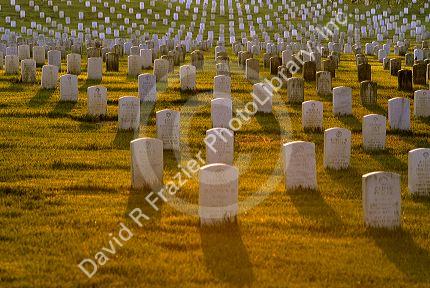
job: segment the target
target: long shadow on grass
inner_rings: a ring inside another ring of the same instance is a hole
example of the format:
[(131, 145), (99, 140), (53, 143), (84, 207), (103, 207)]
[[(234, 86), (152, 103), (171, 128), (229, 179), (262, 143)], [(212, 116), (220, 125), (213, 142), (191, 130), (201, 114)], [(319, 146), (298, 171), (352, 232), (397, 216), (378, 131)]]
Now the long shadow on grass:
[(383, 252), (390, 261), (402, 272), (410, 279), (420, 282), (427, 282), (430, 277), (430, 257), (429, 252), (416, 244), (409, 232), (402, 229), (395, 230), (377, 229), (371, 229), (369, 228), (367, 232), (374, 240), (376, 244)]
[(324, 169), (324, 174), (331, 178), (330, 181), (331, 183), (335, 183), (336, 186), (340, 186), (342, 189), (340, 197), (344, 198), (353, 199), (361, 199), (361, 190), (354, 189), (354, 187), (361, 187), (361, 173), (350, 163), (349, 167), (346, 169), (337, 170), (328, 168)]
[(328, 205), (318, 190), (314, 190), (304, 189), (299, 188), (297, 189), (288, 189), (287, 194), (291, 199), (294, 205), (297, 209), (300, 215), (305, 218), (311, 220), (316, 223), (311, 226), (307, 228), (313, 231), (323, 233), (327, 232), (331, 233), (342, 229), (343, 224), (340, 218), (332, 207)]
[(130, 130), (120, 130), (118, 129), (112, 144), (113, 144), (114, 147), (117, 148), (124, 150), (129, 150), (130, 148), (130, 141), (131, 141), (138, 135), (137, 132)]
[(351, 132), (361, 132), (362, 130), (362, 125), (359, 119), (354, 115), (348, 115), (344, 116), (340, 116), (336, 118), (340, 120), (339, 121), (343, 123), (343, 125), (347, 127)]
[(50, 113), (51, 115), (56, 116), (63, 116), (67, 114), (74, 108), (77, 103), (76, 102), (68, 101), (58, 101), (54, 108)]
[(380, 170), (384, 170), (407, 171), (408, 168), (406, 163), (394, 155), (393, 154), (394, 150), (393, 152), (391, 149), (387, 149), (383, 150), (380, 150), (366, 151), (367, 154), (382, 165), (383, 167), (384, 168)]
[(39, 89), (33, 97), (29, 100), (28, 105), (30, 107), (38, 107), (42, 106), (47, 103), (54, 93), (55, 91), (55, 89), (48, 89), (50, 90), (44, 89)]
[(226, 282), (232, 285), (240, 287), (250, 287), (254, 279), (252, 267), (247, 250), (242, 240), (240, 229), (237, 223), (232, 223), (230, 224), (215, 226), (201, 227), (200, 230), (201, 242), (205, 264), (207, 268), (215, 277), (221, 281)]

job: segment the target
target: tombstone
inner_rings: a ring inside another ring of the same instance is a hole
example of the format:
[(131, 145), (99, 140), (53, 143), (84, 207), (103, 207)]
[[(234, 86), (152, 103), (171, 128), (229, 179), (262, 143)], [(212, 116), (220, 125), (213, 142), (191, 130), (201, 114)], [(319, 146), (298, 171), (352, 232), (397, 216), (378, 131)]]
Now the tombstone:
[(201, 167), (199, 173), (199, 216), (201, 225), (217, 225), (229, 222), (237, 222), (238, 206), (238, 172), (237, 168), (226, 164), (219, 163), (215, 163)]
[(346, 169), (349, 167), (351, 150), (351, 133), (348, 129), (335, 127), (335, 128), (326, 129), (324, 132), (324, 168), (328, 168), (337, 170), (342, 169)]
[(388, 117), (391, 130), (401, 130), (406, 131), (410, 130), (410, 103), (409, 99), (400, 97), (396, 97), (388, 100)]
[(102, 57), (101, 48), (97, 47), (88, 47), (87, 50), (87, 58), (96, 58), (100, 57), (100, 58)]
[(33, 59), (36, 63), (37, 68), (38, 67), (42, 67), (45, 63), (45, 48), (42, 46), (34, 46), (33, 49)]
[(87, 88), (88, 104), (88, 114), (94, 116), (101, 116), (106, 115), (107, 111), (107, 88), (106, 88), (102, 86), (91, 86)]
[(358, 72), (357, 70), (358, 80), (359, 82), (366, 81), (366, 80), (371, 81), (371, 65), (366, 63), (364, 64), (362, 64), (358, 65)]
[(352, 88), (343, 86), (339, 86), (341, 87), (337, 87), (333, 88), (333, 115), (341, 116), (346, 115), (352, 115)]
[(220, 75), (214, 77), (214, 82), (213, 97), (216, 98), (226, 98), (230, 99), (231, 97), (231, 78), (228, 76)]
[(230, 127), (229, 123), (232, 118), (232, 103), (231, 99), (225, 98), (218, 98), (211, 100), (211, 111), (212, 127), (217, 128), (230, 128)]
[(409, 53), (405, 54), (405, 65), (408, 66), (413, 66), (414, 64), (414, 58), (413, 53)]
[(6, 75), (10, 75), (19, 74), (19, 70), (20, 64), (18, 56), (14, 55), (6, 55), (5, 58), (5, 73)]
[(76, 75), (80, 75), (81, 71), (81, 55), (72, 53), (74, 54), (68, 54), (67, 57), (67, 73), (70, 74)]
[(317, 95), (325, 97), (326, 96), (328, 96), (332, 94), (332, 78), (329, 71), (318, 71), (316, 74), (316, 87)]
[(174, 61), (172, 56), (168, 55), (164, 55), (160, 57), (162, 58), (161, 59), (167, 60), (168, 64), (168, 73), (170, 73), (174, 72)]
[(383, 69), (386, 70), (390, 70), (390, 61), (393, 60), (387, 57), (386, 56), (383, 60)]
[(57, 66), (59, 71), (61, 71), (61, 60), (62, 58), (61, 51), (57, 50), (51, 50), (47, 52), (48, 58), (48, 65), (52, 65)]
[(149, 49), (142, 49), (140, 50), (140, 54), (142, 61), (142, 68), (144, 69), (148, 69), (152, 68), (152, 51)]
[(163, 186), (163, 144), (161, 140), (152, 138), (144, 137), (146, 138), (140, 138), (130, 141), (131, 160), (131, 175), (132, 179), (131, 181), (133, 189), (140, 189), (145, 188), (153, 191), (157, 191)]
[(139, 130), (140, 122), (140, 102), (139, 98), (132, 96), (125, 96), (119, 98), (118, 103), (118, 130), (132, 130), (136, 131)]
[(427, 72), (426, 79), (428, 80), (426, 80), (430, 85), (430, 63), (428, 64), (427, 65)]
[(418, 148), (413, 150), (409, 151), (408, 156), (408, 188), (409, 192), (413, 195), (430, 196), (430, 148)]
[(430, 90), (418, 90), (414, 92), (414, 116), (418, 118), (419, 117), (430, 117)]
[(179, 151), (180, 147), (180, 112), (166, 109), (156, 112), (156, 116), (157, 138), (163, 141), (163, 150), (174, 150)]
[(220, 75), (230, 76), (230, 69), (228, 64), (224, 63), (217, 63), (216, 66), (216, 74), (217, 76)]
[(323, 126), (323, 103), (319, 101), (311, 100), (310, 101), (306, 101), (302, 103), (302, 126), (305, 131), (307, 129), (312, 130), (322, 130)]
[(36, 81), (36, 62), (32, 59), (25, 59), (21, 61), (21, 81), (24, 83), (35, 83)]
[(119, 72), (119, 55), (115, 53), (110, 52), (106, 54), (106, 71), (109, 72)]
[(372, 150), (385, 149), (386, 135), (386, 117), (381, 115), (375, 114), (370, 114), (363, 117), (362, 127), (363, 147), (366, 150)]
[(57, 84), (58, 78), (58, 67), (53, 65), (44, 65), (42, 68), (41, 85), (42, 89), (55, 89)]
[(303, 77), (304, 81), (315, 81), (316, 79), (316, 63), (313, 61), (305, 61), (303, 65)]
[(380, 172), (372, 172), (362, 176), (362, 193), (364, 216), (364, 221), (366, 226), (381, 228), (394, 228), (400, 226), (401, 206), (401, 198), (400, 175), (395, 173), (378, 171)]
[(269, 64), (270, 74), (273, 75), (277, 75), (278, 69), (278, 67), (282, 64), (282, 60), (281, 58), (277, 56), (272, 56), (274, 57), (270, 57), (269, 61), (270, 65)]
[(203, 70), (204, 64), (204, 56), (203, 52), (199, 50), (196, 50), (191, 53), (191, 64), (196, 67), (197, 70)]
[(365, 80), (367, 81), (362, 81), (360, 84), (360, 94), (361, 102), (363, 106), (368, 106), (377, 105), (377, 83), (375, 82), (369, 81)]
[(266, 83), (261, 82), (253, 85), (253, 90), (252, 94), (254, 106), (256, 112), (271, 113), (272, 111), (272, 104), (273, 90), (272, 86)]
[(102, 58), (96, 57), (98, 58), (95, 58), (91, 57), (93, 58), (88, 58), (87, 67), (87, 79), (90, 80), (102, 80), (102, 67), (103, 63)]
[(157, 95), (156, 82), (156, 76), (152, 74), (146, 73), (138, 76), (138, 89), (139, 97), (141, 102), (156, 102)]
[[(234, 155), (234, 132), (226, 128), (216, 127), (218, 128), (213, 128), (206, 131), (206, 136), (204, 141), (206, 145), (206, 161), (208, 164), (219, 163), (233, 165)], [(223, 100), (229, 100), (227, 99), (220, 99)]]
[(287, 80), (287, 88), (288, 102), (291, 103), (302, 103), (304, 100), (304, 81), (302, 78), (292, 77)]
[(401, 70), (401, 59), (397, 58), (395, 59), (391, 59), (390, 62), (390, 75), (393, 76), (398, 76), (398, 71)]
[(137, 55), (129, 55), (128, 58), (128, 76), (131, 77), (138, 77), (138, 76), (141, 72), (142, 66), (141, 61), (141, 57)]
[(332, 78), (335, 78), (335, 72), (336, 68), (335, 63), (331, 60), (323, 60), (321, 64), (322, 66), (322, 70), (330, 72)]
[(398, 71), (398, 90), (403, 91), (411, 91), (413, 90), (412, 83), (412, 70), (402, 69)]
[(420, 64), (415, 64), (413, 65), (412, 74), (412, 80), (413, 84), (418, 85), (425, 85), (427, 84), (426, 75), (427, 69), (426, 64), (422, 63), (418, 63)]
[(22, 44), (24, 45), (19, 45), (17, 49), (17, 55), (19, 59), (19, 61), (26, 60), (24, 59), (29, 59), (31, 58), (30, 51), (30, 46), (28, 45)]
[(78, 100), (78, 77), (75, 75), (70, 74), (66, 74), (60, 77), (60, 101), (64, 101), (77, 102)]
[(167, 86), (168, 82), (168, 74), (169, 64), (168, 60), (162, 59), (156, 59), (154, 62), (153, 74), (156, 76), (156, 81), (157, 83), (164, 84), (163, 86)]
[(259, 62), (258, 60), (253, 58), (250, 58), (246, 60), (246, 69), (245, 73), (246, 75), (246, 79), (250, 81), (259, 81), (260, 76), (259, 75)]
[(315, 150), (315, 144), (310, 142), (300, 141), (294, 141), (283, 144), (283, 169), (285, 180), (285, 186), (287, 190), (299, 188), (308, 189), (317, 189), (316, 155)]
[(192, 65), (182, 65), (180, 68), (179, 72), (180, 82), (181, 91), (194, 90), (196, 89), (196, 67)]
[(361, 64), (368, 64), (368, 62), (366, 56), (362, 54), (357, 54), (356, 57), (356, 63), (357, 67)]

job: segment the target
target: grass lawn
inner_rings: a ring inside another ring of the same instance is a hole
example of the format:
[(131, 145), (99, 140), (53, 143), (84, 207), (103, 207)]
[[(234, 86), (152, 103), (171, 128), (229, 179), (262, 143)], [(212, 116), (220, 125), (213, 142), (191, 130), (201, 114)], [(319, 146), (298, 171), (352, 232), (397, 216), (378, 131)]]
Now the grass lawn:
[[(397, 92), (397, 78), (390, 75), (374, 57), (368, 57), (372, 68), (372, 79), (378, 83), (378, 106), (364, 108), (360, 102), (357, 72), (353, 55), (344, 55), (332, 85), (353, 87), (353, 116), (333, 117), (331, 98), (316, 96), (315, 82), (305, 83), (305, 100), (318, 100), (324, 103), (324, 128), (345, 127), (352, 131), (351, 165), (348, 170), (334, 171), (323, 168), (323, 132), (304, 132), (301, 126), (301, 106), (288, 104), (286, 90), (274, 96), (272, 114), (258, 114), (245, 123), (235, 135), (235, 166), (240, 170), (239, 187), (240, 213), (237, 225), (202, 230), (195, 215), (177, 210), (179, 203), (198, 204), (198, 177), (189, 180), (169, 203), (156, 202), (160, 210), (156, 211), (145, 201), (148, 191), (131, 191), (129, 142), (142, 136), (155, 137), (155, 111), (167, 108), (181, 111), (181, 164), (185, 165), (200, 150), (204, 152), (205, 131), (211, 128), (210, 103), (215, 72), (213, 49), (205, 53), (205, 69), (197, 73), (197, 93), (180, 93), (178, 67), (169, 77), (169, 89), (159, 93), (155, 108), (143, 103), (141, 110), (142, 125), (139, 133), (117, 132), (117, 105), (120, 96), (137, 96), (137, 80), (127, 77), (127, 59), (121, 58), (120, 72), (104, 72), (102, 82), (86, 81), (86, 61), (79, 79), (79, 101), (75, 103), (59, 103), (59, 87), (51, 91), (41, 90), (40, 85), (20, 84), (17, 76), (7, 76), (0, 70), (0, 287), (89, 287), (100, 286), (123, 287), (199, 287), (204, 286), (305, 287), (430, 287), (430, 199), (411, 197), (407, 190), (407, 154), (410, 149), (430, 147), (430, 119), (411, 119), (411, 133), (399, 133), (387, 130), (386, 151), (368, 152), (362, 149), (361, 125), (363, 116), (374, 112), (387, 116), (387, 100), (394, 97), (408, 97), (413, 103), (413, 93)], [(402, 229), (394, 231), (366, 229), (363, 223), (361, 192), (361, 175), (378, 170), (400, 173), (402, 189)], [(295, 139), (316, 143), (318, 183), (318, 191), (285, 190), (281, 168), (281, 144)], [(245, 103), (251, 100), (252, 83), (247, 82), (230, 47), (233, 110), (243, 109)], [(108, 88), (108, 116), (102, 119), (94, 119), (87, 116), (86, 88), (97, 83)], [(98, 251), (113, 244), (116, 250), (90, 280), (77, 266), (85, 258), (93, 259)], [(166, 181), (171, 180), (178, 171), (177, 157), (167, 151), (164, 155)], [(127, 214), (138, 206), (150, 217), (140, 228)], [(121, 222), (129, 228), (134, 236), (120, 246), (116, 243)], [(261, 78), (270, 77), (261, 64)], [(181, 209), (194, 209), (192, 205), (181, 205)], [(414, 90), (427, 88), (415, 85)], [(188, 54), (185, 63), (191, 63)], [(261, 201), (254, 207), (252, 201)], [(8, 7), (3, 5), (2, 14)]]

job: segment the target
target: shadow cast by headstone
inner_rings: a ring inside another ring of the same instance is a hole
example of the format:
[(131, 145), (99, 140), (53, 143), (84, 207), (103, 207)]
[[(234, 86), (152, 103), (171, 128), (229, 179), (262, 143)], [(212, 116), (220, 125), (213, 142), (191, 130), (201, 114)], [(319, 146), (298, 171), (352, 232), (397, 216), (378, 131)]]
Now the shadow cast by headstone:
[(155, 125), (155, 115), (154, 111), (156, 106), (156, 102), (145, 101), (140, 103), (140, 115), (141, 123), (148, 126), (151, 125)]
[(254, 117), (256, 118), (257, 122), (261, 125), (262, 129), (261, 130), (266, 133), (276, 134), (277, 138), (281, 139), (281, 128), (279, 122), (276, 118), (273, 113), (265, 113), (257, 112)]
[(40, 88), (33, 97), (29, 100), (28, 105), (30, 107), (38, 107), (42, 106), (47, 103), (52, 96), (55, 92), (55, 89), (44, 89)]
[(200, 227), (201, 244), (205, 263), (208, 270), (219, 280), (233, 286), (240, 287), (250, 287), (254, 280), (254, 275), (248, 253), (242, 239), (239, 225), (235, 222), (233, 223), (227, 223), (220, 225), (213, 225)]
[(366, 232), (375, 242), (375, 243), (381, 250), (391, 263), (392, 263), (411, 280), (418, 282), (428, 282), (430, 278), (430, 258), (429, 251), (417, 245), (409, 232), (402, 229), (401, 228), (392, 230), (381, 228), (367, 228)]
[(367, 109), (369, 112), (369, 114), (377, 114), (385, 116), (387, 116), (387, 110), (379, 104), (375, 104), (373, 105), (363, 105), (363, 107)]
[(294, 189), (287, 189), (286, 193), (292, 201), (298, 212), (301, 216), (310, 220), (315, 221), (315, 224), (311, 227), (307, 227), (315, 232), (324, 233), (326, 232), (331, 233), (335, 233), (338, 231), (343, 229), (344, 225), (340, 218), (334, 209), (329, 205), (327, 203), (322, 196), (319, 190), (315, 190), (299, 188)]
[(112, 143), (114, 147), (120, 149), (125, 150), (129, 150), (130, 148), (130, 143), (138, 134), (138, 132), (131, 130), (120, 130), (118, 129), (114, 139)]
[(58, 101), (54, 108), (51, 112), (50, 114), (56, 116), (63, 116), (71, 112), (74, 107), (76, 106), (77, 102), (73, 101)]
[(352, 199), (361, 199), (361, 190), (354, 189), (351, 187), (356, 187), (361, 185), (361, 178), (362, 174), (350, 163), (349, 167), (345, 169), (339, 169), (339, 170), (327, 168), (324, 169), (324, 174), (331, 178), (331, 182), (335, 182), (337, 186), (341, 186), (344, 190), (341, 195), (341, 197)]
[(362, 124), (360, 120), (354, 115), (344, 115), (342, 116), (338, 116), (336, 117), (339, 121), (343, 123), (343, 125), (347, 128), (352, 132), (361, 132), (362, 130)]
[(92, 80), (86, 79), (80, 87), (79, 85), (79, 92), (81, 93), (85, 93), (85, 95), (86, 95), (88, 87), (99, 85), (101, 84), (102, 80)]
[(371, 158), (379, 163), (379, 164), (383, 166), (382, 171), (389, 171), (395, 169), (393, 170), (400, 171), (407, 171), (408, 167), (406, 166), (409, 165), (393, 155), (393, 151), (388, 148), (383, 149), (385, 150), (364, 150), (366, 154), (368, 154)]

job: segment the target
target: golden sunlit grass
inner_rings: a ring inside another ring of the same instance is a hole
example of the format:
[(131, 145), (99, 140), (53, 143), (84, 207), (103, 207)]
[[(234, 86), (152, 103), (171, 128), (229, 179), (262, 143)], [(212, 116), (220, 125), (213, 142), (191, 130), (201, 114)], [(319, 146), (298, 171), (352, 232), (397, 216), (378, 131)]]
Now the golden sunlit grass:
[[(79, 100), (76, 104), (59, 102), (59, 89), (43, 92), (38, 85), (18, 84), (15, 76), (1, 76), (0, 81), (1, 188), (0, 278), (6, 287), (70, 285), (75, 286), (107, 285), (118, 286), (221, 286), (251, 284), (255, 286), (372, 286), (420, 286), (429, 283), (429, 244), (430, 219), (428, 199), (412, 199), (407, 192), (407, 151), (419, 147), (430, 147), (429, 120), (412, 119), (412, 133), (402, 135), (388, 131), (386, 151), (369, 153), (363, 150), (361, 144), (361, 118), (368, 113), (387, 113), (387, 100), (392, 97), (413, 95), (396, 91), (397, 80), (372, 59), (373, 79), (379, 83), (378, 108), (363, 108), (360, 103), (356, 69), (352, 55), (344, 55), (333, 86), (343, 85), (353, 87), (353, 117), (332, 117), (330, 97), (321, 98), (316, 95), (314, 82), (306, 85), (305, 98), (324, 101), (324, 128), (345, 127), (353, 131), (351, 168), (337, 172), (322, 168), (323, 133), (302, 131), (300, 106), (285, 105), (286, 90), (274, 97), (273, 114), (253, 116), (235, 135), (235, 164), (240, 170), (239, 198), (244, 201), (257, 192), (269, 192), (262, 203), (240, 215), (237, 226), (213, 229), (200, 229), (197, 217), (184, 214), (165, 204), (156, 212), (144, 201), (145, 194), (130, 191), (129, 141), (139, 136), (155, 137), (155, 111), (165, 108), (181, 110), (182, 163), (204, 148), (203, 141), (206, 130), (210, 128), (210, 102), (214, 73), (213, 51), (206, 53), (205, 71), (198, 73), (196, 94), (180, 93), (177, 67), (169, 79), (169, 90), (159, 94), (155, 107), (142, 106), (142, 127), (139, 135), (116, 131), (118, 97), (137, 94), (137, 80), (126, 77), (126, 60), (121, 59), (121, 73), (107, 73), (100, 84), (108, 88), (108, 117), (99, 121), (86, 117), (86, 88), (98, 82), (87, 82), (85, 73), (79, 77)], [(392, 171), (402, 174), (402, 230), (393, 232), (368, 230), (363, 226), (361, 199), (361, 175), (376, 170)], [(285, 191), (279, 163), (281, 143), (292, 140), (316, 142), (319, 191)], [(111, 233), (117, 236), (120, 221), (125, 223), (135, 235), (89, 280), (76, 266), (84, 258), (92, 258), (103, 247), (108, 247)], [(235, 111), (251, 100), (252, 84), (246, 81), (232, 56), (232, 95)], [(176, 194), (180, 198), (195, 204), (198, 198), (198, 182), (194, 177)], [(140, 229), (126, 214), (135, 207), (140, 207), (152, 217)], [(173, 153), (165, 153), (166, 181), (179, 171)]]

